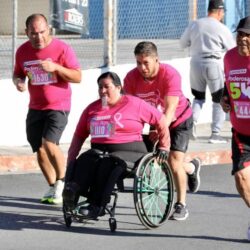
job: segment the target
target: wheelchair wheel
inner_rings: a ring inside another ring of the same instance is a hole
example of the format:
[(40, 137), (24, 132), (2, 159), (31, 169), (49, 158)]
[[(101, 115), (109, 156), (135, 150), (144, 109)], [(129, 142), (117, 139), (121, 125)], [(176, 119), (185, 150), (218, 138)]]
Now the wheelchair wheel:
[(71, 228), (70, 227), (72, 223), (72, 215), (68, 212), (67, 212), (65, 207), (63, 204), (63, 212), (65, 224), (67, 228)]
[(115, 232), (117, 227), (117, 223), (115, 218), (111, 217), (110, 219), (109, 217), (109, 222), (110, 230), (111, 232)]
[(168, 218), (172, 209), (174, 196), (174, 187), (172, 174), (170, 169), (167, 163), (159, 165), (151, 152), (143, 157), (138, 166), (136, 172), (134, 179), (134, 200), (136, 212), (140, 220), (144, 226), (150, 229), (158, 227), (165, 222)]

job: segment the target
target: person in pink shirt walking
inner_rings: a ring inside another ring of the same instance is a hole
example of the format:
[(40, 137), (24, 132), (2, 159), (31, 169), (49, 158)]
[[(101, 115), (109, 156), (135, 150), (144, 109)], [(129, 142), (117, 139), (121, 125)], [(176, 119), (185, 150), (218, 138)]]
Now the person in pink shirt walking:
[(65, 168), (65, 163), (63, 154), (58, 146), (59, 141), (67, 123), (71, 105), (71, 90), (69, 82), (80, 83), (81, 79), (81, 71), (80, 66), (71, 47), (58, 39), (54, 38), (50, 35), (50, 29), (46, 17), (42, 14), (32, 14), (26, 20), (26, 34), (29, 40), (20, 46), (16, 53), (15, 67), (13, 74), (13, 81), (18, 91), (22, 92), (26, 90), (26, 79), (28, 83), (28, 90), (30, 95), (29, 108), (26, 121), (26, 127), (27, 139), (31, 146), (33, 151), (37, 153), (37, 159), (40, 167), (50, 187), (40, 201), (53, 204), (58, 204), (62, 202), (62, 191), (64, 186)]
[[(157, 48), (154, 43), (148, 41), (144, 41), (137, 44), (134, 51), (137, 67), (128, 72), (124, 80), (124, 90), (126, 94), (130, 94), (138, 97), (149, 103), (163, 113), (166, 118), (166, 123), (170, 130), (171, 144), (168, 162), (173, 172), (177, 194), (177, 201), (175, 205), (175, 210), (170, 218), (177, 220), (185, 220), (189, 214), (186, 204), (186, 197), (187, 175), (189, 190), (194, 193), (198, 191), (200, 184), (200, 170), (201, 162), (199, 158), (193, 159), (190, 163), (184, 162), (185, 153), (188, 147), (189, 138), (193, 125), (192, 111), (189, 100), (183, 94), (181, 87), (181, 77), (177, 70), (167, 64), (159, 63)], [(154, 143), (157, 139), (157, 134), (152, 126), (148, 135), (144, 135), (144, 140), (147, 146), (148, 151), (152, 151)]]
[[(154, 107), (139, 98), (122, 94), (122, 86), (119, 76), (113, 72), (106, 72), (99, 76), (98, 80), (99, 92), (100, 98), (87, 106), (80, 118), (75, 131), (68, 153), (66, 180), (63, 196), (64, 206), (68, 209), (74, 209), (77, 204), (80, 195), (87, 198), (89, 205), (81, 208), (81, 212), (84, 216), (94, 219), (104, 214), (104, 210), (110, 199), (110, 196), (119, 177), (126, 172), (127, 167), (125, 161), (136, 164), (148, 152), (142, 138), (142, 131), (145, 123), (148, 123), (156, 127), (159, 135), (159, 141), (158, 148), (156, 152), (157, 159), (159, 163), (167, 160), (170, 144), (170, 139), (169, 132), (164, 115)], [(91, 149), (79, 155), (82, 146), (89, 134), (91, 138)], [(100, 152), (111, 155), (111, 157), (100, 159), (98, 152)]]

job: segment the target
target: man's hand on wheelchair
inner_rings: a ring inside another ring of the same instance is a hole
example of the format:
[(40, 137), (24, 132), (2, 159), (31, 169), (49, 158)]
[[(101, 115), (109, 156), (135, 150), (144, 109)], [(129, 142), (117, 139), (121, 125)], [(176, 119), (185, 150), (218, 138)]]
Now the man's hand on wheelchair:
[(159, 164), (161, 164), (167, 161), (168, 160), (169, 152), (170, 151), (166, 151), (168, 150), (158, 148), (155, 153), (156, 159)]

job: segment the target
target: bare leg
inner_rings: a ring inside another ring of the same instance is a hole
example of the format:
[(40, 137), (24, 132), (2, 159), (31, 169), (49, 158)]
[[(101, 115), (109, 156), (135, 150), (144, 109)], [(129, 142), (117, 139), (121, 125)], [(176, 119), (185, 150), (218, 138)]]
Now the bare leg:
[(51, 164), (53, 167), (56, 174), (56, 180), (61, 179), (65, 177), (65, 161), (64, 156), (59, 146), (54, 143), (50, 142), (47, 140), (43, 138), (43, 146), (46, 152)]
[(195, 169), (195, 167), (193, 163), (189, 162), (184, 162), (183, 165), (184, 169), (187, 175), (188, 173), (189, 175), (193, 173)]
[(235, 173), (235, 179), (236, 187), (240, 195), (245, 202), (248, 207), (250, 208), (250, 167), (248, 167)]
[(37, 152), (37, 157), (38, 163), (42, 172), (48, 183), (50, 185), (54, 184), (56, 180), (56, 173), (48, 158), (47, 154), (42, 145)]
[(183, 167), (184, 158), (185, 154), (183, 152), (175, 151), (170, 151), (169, 159), (169, 163), (172, 170), (177, 194), (177, 202), (182, 203), (184, 206), (186, 203), (186, 192), (187, 180), (187, 176), (185, 171)]

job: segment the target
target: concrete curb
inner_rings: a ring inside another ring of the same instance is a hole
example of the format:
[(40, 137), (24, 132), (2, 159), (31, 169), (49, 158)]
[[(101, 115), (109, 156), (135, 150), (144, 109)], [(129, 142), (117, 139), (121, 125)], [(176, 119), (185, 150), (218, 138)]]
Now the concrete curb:
[[(184, 160), (189, 161), (196, 157), (200, 158), (202, 162), (202, 165), (206, 166), (218, 164), (231, 164), (231, 124), (227, 121), (224, 126), (221, 132), (221, 135), (228, 140), (228, 143), (222, 144), (214, 144), (208, 143), (208, 139), (211, 133), (210, 124), (202, 124), (197, 127), (198, 137), (196, 141), (190, 140), (188, 151)], [(29, 172), (40, 171), (36, 158), (36, 154), (33, 154), (30, 146), (22, 146), (16, 147), (12, 146), (0, 146), (0, 173), (10, 173)], [(61, 148), (65, 156), (67, 156), (67, 152), (70, 144), (65, 144), (60, 144), (60, 148)], [(87, 139), (83, 146), (82, 150), (84, 151), (90, 148), (90, 143)]]
[[(31, 155), (0, 155), (0, 173), (7, 173), (26, 172), (30, 172), (39, 171), (40, 169), (37, 163), (36, 157), (35, 153)], [(198, 157), (201, 159), (203, 167), (204, 166), (206, 166), (218, 164), (230, 164), (231, 162), (231, 151), (229, 150), (216, 150), (218, 151), (198, 152), (188, 152), (186, 155), (185, 160), (188, 161), (192, 160), (194, 157)]]
[(185, 158), (186, 161), (189, 161), (196, 157), (199, 157), (201, 160), (202, 161), (202, 165), (206, 166), (208, 165), (225, 164), (229, 164), (232, 162), (231, 157), (231, 150), (220, 150), (218, 151), (213, 151), (215, 152), (210, 151), (206, 152), (193, 152), (187, 153), (186, 157)]

